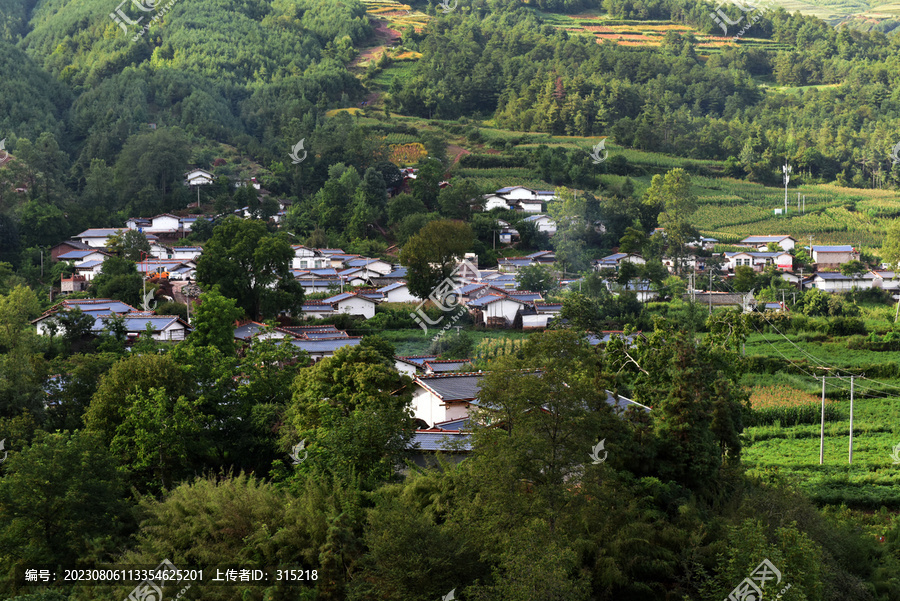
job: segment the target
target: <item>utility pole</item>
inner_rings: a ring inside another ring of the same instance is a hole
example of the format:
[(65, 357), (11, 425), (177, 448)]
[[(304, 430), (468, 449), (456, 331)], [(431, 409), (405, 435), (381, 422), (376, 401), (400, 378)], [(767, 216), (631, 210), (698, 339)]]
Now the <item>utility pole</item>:
[[(822, 376), (821, 416), (820, 439), (820, 453), (819, 462), (821, 466), (824, 462), (824, 428), (825, 406), (825, 380), (831, 378), (841, 379), (841, 376)], [(823, 368), (827, 370), (831, 368)]]
[(798, 200), (798, 214), (800, 213), (801, 203), (801, 194), (798, 192), (797, 196)]
[(850, 375), (850, 425), (849, 450), (848, 463), (852, 465), (853, 451), (853, 412), (854, 390), (854, 376)]
[(792, 173), (792, 167), (786, 162), (783, 167), (783, 176), (785, 188), (785, 216), (787, 215), (788, 205), (787, 191), (791, 173)]
[(712, 311), (712, 305), (711, 301), (712, 297), (712, 266), (709, 269), (709, 287), (707, 292), (709, 307), (709, 314), (711, 317)]

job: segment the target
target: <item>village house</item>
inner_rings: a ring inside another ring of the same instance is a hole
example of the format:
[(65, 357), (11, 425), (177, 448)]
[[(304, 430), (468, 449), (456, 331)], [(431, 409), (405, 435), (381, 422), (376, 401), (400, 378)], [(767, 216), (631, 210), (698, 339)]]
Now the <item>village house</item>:
[(538, 232), (545, 233), (549, 236), (553, 236), (557, 230), (557, 226), (556, 222), (546, 215), (534, 215), (527, 217), (522, 221), (534, 224)]
[(764, 270), (767, 266), (774, 265), (779, 269), (789, 271), (793, 269), (793, 256), (789, 253), (784, 251), (776, 252), (749, 252), (728, 252), (724, 253), (726, 269), (733, 272), (736, 267), (741, 266), (751, 266), (755, 271), (760, 272)]
[(300, 270), (313, 269), (319, 269), (332, 267), (329, 257), (317, 249), (310, 248), (303, 245), (291, 245), (294, 252), (294, 256), (292, 260), (292, 268)]
[(298, 349), (307, 353), (314, 363), (322, 359), (334, 356), (335, 351), (341, 348), (349, 346), (356, 346), (361, 343), (362, 337), (337, 336), (328, 338), (312, 338), (291, 340), (290, 343)]
[(822, 246), (812, 245), (811, 250), (812, 258), (819, 271), (836, 271), (840, 269), (840, 266), (851, 261), (859, 259), (859, 254), (851, 245), (827, 246)]
[(327, 317), (338, 314), (346, 314), (358, 316), (368, 319), (374, 318), (376, 301), (355, 293), (345, 292), (333, 296), (320, 301), (307, 301), (303, 303), (302, 311), (303, 317), (311, 317), (318, 318)]
[(384, 302), (395, 303), (417, 303), (421, 301), (418, 297), (414, 295), (409, 291), (408, 284), (404, 282), (397, 282), (377, 289), (383, 296)]
[(767, 250), (769, 244), (776, 244), (784, 251), (789, 251), (793, 249), (797, 241), (790, 236), (784, 235), (766, 235), (764, 236), (750, 236), (740, 241), (737, 246), (747, 246), (762, 251)]
[(600, 271), (604, 269), (612, 269), (617, 271), (622, 263), (630, 263), (641, 265), (646, 263), (645, 259), (638, 254), (630, 253), (616, 253), (593, 261), (594, 271)]
[(215, 180), (215, 176), (211, 173), (202, 169), (193, 169), (185, 174), (184, 185), (189, 186), (208, 185), (213, 184)]
[(508, 295), (492, 293), (480, 297), (468, 302), (466, 307), (472, 315), (480, 312), (482, 323), (487, 326), (508, 326), (513, 324), (516, 316), (523, 307), (527, 306), (527, 302)]
[(826, 292), (846, 292), (856, 288), (872, 288), (876, 279), (876, 274), (869, 272), (855, 276), (847, 276), (838, 272), (820, 272), (815, 275), (809, 283), (809, 287), (816, 288)]
[(122, 232), (124, 228), (93, 228), (84, 231), (75, 236), (80, 242), (92, 248), (104, 248), (108, 246), (108, 241), (110, 237)]
[(467, 418), (471, 408), (477, 406), (477, 399), (480, 389), (479, 384), (483, 374), (479, 372), (465, 372), (444, 374), (418, 375), (413, 379), (412, 403), (413, 417), (425, 427), (450, 420)]

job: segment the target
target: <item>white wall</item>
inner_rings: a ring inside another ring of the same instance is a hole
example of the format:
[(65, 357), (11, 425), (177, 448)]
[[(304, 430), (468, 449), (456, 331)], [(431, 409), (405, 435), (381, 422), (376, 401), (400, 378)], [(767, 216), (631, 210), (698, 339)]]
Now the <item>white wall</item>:
[(337, 312), (353, 315), (360, 315), (368, 319), (374, 318), (375, 310), (375, 303), (365, 300), (359, 297), (353, 297), (342, 301), (337, 304)]

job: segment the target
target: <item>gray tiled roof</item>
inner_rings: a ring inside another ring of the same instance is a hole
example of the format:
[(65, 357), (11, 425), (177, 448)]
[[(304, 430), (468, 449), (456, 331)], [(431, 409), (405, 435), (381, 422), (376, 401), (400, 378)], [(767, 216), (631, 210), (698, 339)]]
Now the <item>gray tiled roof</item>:
[(462, 400), (471, 400), (477, 398), (480, 390), (479, 384), (483, 374), (479, 373), (468, 373), (464, 374), (453, 374), (420, 376), (416, 377), (416, 383), (434, 391), (443, 401)]
[(320, 340), (294, 340), (290, 343), (302, 350), (313, 353), (333, 352), (345, 346), (355, 346), (361, 343), (362, 338), (349, 338), (344, 338)]
[[(441, 432), (417, 431), (414, 436), (410, 444), (410, 448), (428, 451), (471, 451), (472, 448), (469, 435), (456, 432)], [(460, 445), (453, 444), (458, 442)]]

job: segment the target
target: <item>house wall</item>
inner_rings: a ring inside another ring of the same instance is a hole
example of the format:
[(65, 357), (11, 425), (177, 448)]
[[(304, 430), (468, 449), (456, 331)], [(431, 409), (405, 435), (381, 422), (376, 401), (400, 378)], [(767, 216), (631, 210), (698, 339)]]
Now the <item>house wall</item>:
[(203, 253), (199, 250), (185, 251), (173, 250), (173, 259), (182, 260), (192, 260), (200, 256)]
[(489, 317), (504, 317), (509, 324), (514, 320), (518, 310), (523, 306), (519, 303), (505, 299), (488, 304), (481, 308), (483, 313), (483, 320), (486, 325)]
[(412, 377), (416, 375), (417, 371), (415, 367), (403, 361), (395, 360), (395, 368), (402, 374), (408, 375)]
[(497, 208), (500, 208), (508, 210), (509, 209), (509, 205), (507, 201), (501, 197), (498, 196), (494, 196), (487, 200), (484, 206), (484, 212), (490, 211)]
[(375, 311), (375, 303), (364, 300), (358, 297), (353, 297), (337, 303), (337, 312), (353, 315), (360, 315), (367, 319), (374, 317)]
[(179, 340), (185, 340), (185, 329), (182, 323), (175, 322), (163, 330), (152, 335), (153, 339), (158, 341)]
[(528, 213), (541, 213), (543, 209), (543, 204), (539, 201), (535, 201), (531, 202), (522, 200), (524, 201), (520, 201), (520, 206), (522, 207), (522, 211)]
[(179, 227), (179, 219), (174, 216), (169, 216), (158, 216), (153, 219), (150, 227), (144, 230), (150, 232), (161, 231), (176, 231)]
[(97, 238), (87, 237), (80, 238), (81, 242), (93, 248), (104, 248), (107, 244), (108, 237)]
[(867, 288), (872, 287), (872, 279), (858, 279), (854, 282), (850, 280), (826, 280), (814, 278), (815, 287), (827, 292), (843, 292), (850, 291), (855, 286), (859, 288)]
[(850, 252), (814, 252), (814, 257), (813, 258), (817, 265), (821, 266), (826, 265), (840, 265), (853, 260), (852, 253)]
[(445, 421), (450, 418), (446, 417), (447, 412), (441, 401), (437, 396), (417, 385), (413, 393), (411, 403), (415, 418), (423, 420), (430, 426), (441, 421)]
[(396, 303), (417, 302), (421, 300), (409, 292), (408, 288), (406, 286), (387, 292), (386, 302)]
[(535, 200), (535, 194), (530, 190), (523, 188), (517, 188), (505, 194), (504, 193), (504, 197), (511, 200)]

